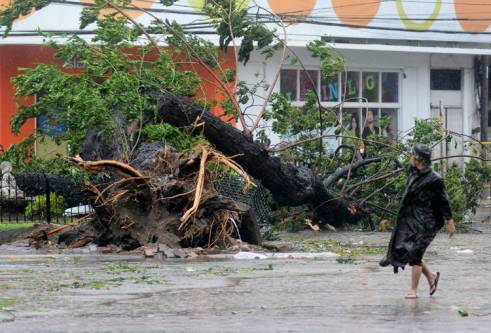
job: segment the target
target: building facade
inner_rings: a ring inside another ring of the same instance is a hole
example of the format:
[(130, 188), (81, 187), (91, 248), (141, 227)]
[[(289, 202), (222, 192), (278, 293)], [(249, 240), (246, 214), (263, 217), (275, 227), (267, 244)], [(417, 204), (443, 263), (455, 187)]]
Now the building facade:
[[(251, 7), (251, 14), (260, 11), (278, 19), (280, 14), (286, 24), (285, 35), (288, 41), (290, 57), (298, 58), (299, 62), (280, 61), (280, 52), (267, 59), (259, 52), (253, 53), (247, 65), (237, 64), (238, 79), (252, 85), (262, 81), (271, 83), (280, 69), (280, 77), (273, 90), (288, 95), (299, 105), (304, 104), (306, 90), (313, 89), (317, 91), (324, 106), (338, 108), (344, 125), (356, 124), (358, 133), (362, 137), (367, 118), (377, 121), (382, 117), (390, 117), (390, 125), (386, 129), (376, 128), (380, 133), (384, 131), (401, 138), (414, 126), (414, 120), (435, 117), (441, 122), (442, 129), (464, 134), (480, 140), (489, 92), (482, 93), (487, 75), (486, 61), (491, 52), (491, 30), (487, 21), (491, 14), (491, 3), (470, 1), (417, 1), (311, 0), (299, 2), (294, 0), (258, 0), (256, 4), (240, 2)], [(40, 28), (49, 31), (78, 31), (78, 19), (83, 5), (72, 4), (52, 4), (21, 19), (15, 25), (11, 36), (0, 41), (0, 143), (5, 147), (20, 140), (37, 127), (35, 122), (27, 123), (19, 137), (10, 134), (9, 119), (16, 111), (10, 80), (19, 67), (31, 67), (37, 62), (51, 60), (50, 51), (40, 47), (43, 38), (28, 33)], [(319, 74), (320, 62), (309, 54), (305, 43), (322, 38), (329, 42), (337, 53), (345, 57), (346, 71), (329, 82), (324, 82)], [(172, 7), (162, 7), (159, 3), (143, 2), (156, 15), (185, 24), (202, 20), (199, 10), (203, 0), (180, 0)], [(439, 147), (447, 154), (465, 152), (465, 138), (461, 137), (449, 147)], [(132, 17), (140, 23), (150, 23), (151, 17), (131, 10)], [(251, 106), (250, 113), (259, 113), (261, 108)], [(335, 147), (336, 140), (328, 140), (329, 147)], [(267, 91), (259, 89), (257, 94), (264, 97)], [(212, 41), (217, 41), (214, 35), (204, 35)], [(272, 135), (274, 143), (282, 140)]]

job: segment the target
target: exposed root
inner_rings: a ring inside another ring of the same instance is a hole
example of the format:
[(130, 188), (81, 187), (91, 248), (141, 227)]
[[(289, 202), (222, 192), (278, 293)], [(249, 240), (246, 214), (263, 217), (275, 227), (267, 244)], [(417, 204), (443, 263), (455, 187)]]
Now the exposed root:
[(212, 160), (216, 162), (217, 163), (224, 165), (236, 172), (243, 178), (244, 182), (244, 189), (243, 187), (244, 192), (248, 190), (250, 188), (254, 186), (255, 187), (256, 186), (252, 181), (248, 174), (244, 171), (242, 167), (233, 160), (215, 151), (215, 152), (212, 153)]
[(79, 156), (74, 157), (65, 157), (65, 161), (66, 160), (84, 170), (91, 172), (101, 172), (111, 170), (115, 171), (119, 175), (124, 178), (145, 178), (140, 172), (129, 165), (124, 163), (112, 160), (89, 161), (85, 161)]
[(205, 179), (205, 174), (208, 156), (208, 150), (204, 147), (201, 148), (202, 152), (200, 164), (200, 167), (197, 179), (197, 183), (195, 191), (195, 195), (192, 207), (187, 210), (181, 218), (182, 222), (178, 229), (181, 230), (182, 228), (193, 214), (195, 214), (199, 207), (202, 196), (204, 183)]
[[(100, 245), (116, 244), (126, 250), (151, 243), (163, 243), (170, 247), (189, 246), (200, 246), (204, 247), (221, 246), (225, 247), (233, 244), (237, 233), (230, 220), (238, 221), (240, 229), (242, 217), (248, 215), (248, 208), (218, 194), (212, 183), (213, 174), (209, 166), (219, 164), (224, 172), (232, 171), (244, 180), (244, 191), (254, 185), (247, 173), (233, 160), (215, 151), (209, 146), (201, 144), (190, 154), (175, 152), (169, 145), (157, 153), (143, 173), (129, 165), (118, 161), (105, 160), (101, 161), (85, 161), (78, 157), (66, 159), (78, 167), (91, 172), (114, 172), (123, 178), (103, 187), (88, 183), (87, 186), (93, 194), (97, 219), (88, 223), (81, 229), (79, 237), (63, 237), (70, 240), (70, 246), (78, 246), (92, 240)], [(254, 221), (248, 216), (247, 223)]]

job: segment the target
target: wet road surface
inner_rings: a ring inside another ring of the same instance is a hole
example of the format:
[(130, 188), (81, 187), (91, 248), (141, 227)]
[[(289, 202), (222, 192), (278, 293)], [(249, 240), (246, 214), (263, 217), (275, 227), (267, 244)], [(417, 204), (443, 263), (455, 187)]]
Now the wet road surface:
[[(439, 235), (427, 252), (427, 263), (442, 274), (438, 290), (434, 297), (428, 297), (428, 284), (422, 279), (417, 301), (403, 299), (409, 285), (409, 269), (394, 276), (390, 268), (380, 268), (377, 263), (381, 253), (361, 254), (346, 261), (338, 258), (318, 259), (288, 259), (236, 260), (226, 256), (205, 259), (173, 260), (143, 259), (139, 256), (84, 254), (40, 255), (27, 248), (0, 246), (0, 332), (262, 332), (491, 332), (491, 233), (489, 228), (481, 228), (485, 232), (459, 235), (450, 241), (445, 234)], [(381, 246), (387, 244), (389, 233), (327, 233), (317, 234), (306, 232), (292, 237), (295, 242), (333, 240), (345, 243)]]

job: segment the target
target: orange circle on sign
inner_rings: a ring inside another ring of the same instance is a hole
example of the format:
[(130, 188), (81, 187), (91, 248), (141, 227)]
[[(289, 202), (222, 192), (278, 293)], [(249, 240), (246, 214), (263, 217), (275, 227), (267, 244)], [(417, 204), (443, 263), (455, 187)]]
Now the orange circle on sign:
[(284, 15), (301, 16), (310, 16), (318, 0), (304, 0), (300, 1), (296, 0), (268, 0), (270, 7), (274, 13), (280, 15), (280, 14)]
[[(155, 2), (154, 2), (150, 0), (133, 0), (128, 7), (136, 6), (142, 9), (148, 9), (153, 6)], [(144, 12), (140, 10), (136, 9), (127, 9), (123, 11), (127, 15), (132, 19), (135, 19), (144, 14)], [(100, 12), (102, 16), (108, 15), (113, 13), (116, 11), (113, 9), (109, 8), (105, 9)], [(94, 4), (96, 0), (82, 0), (81, 3), (86, 4)]]
[[(0, 0), (0, 10), (3, 10), (10, 6), (10, 5), (12, 2), (12, 0)], [(20, 16), (20, 17), (15, 20), (16, 21), (20, 21), (25, 19), (31, 15), (35, 12), (37, 11), (33, 8), (29, 14)]]
[(333, 9), (338, 17), (342, 23), (350, 25), (363, 27), (368, 25), (373, 19), (376, 16), (380, 6), (381, 0), (368, 0), (332, 0)]
[(482, 32), (486, 31), (488, 27), (491, 23), (491, 0), (480, 0), (478, 3), (474, 0), (455, 0), (455, 10), (457, 18), (460, 24), (465, 31), (470, 32)]

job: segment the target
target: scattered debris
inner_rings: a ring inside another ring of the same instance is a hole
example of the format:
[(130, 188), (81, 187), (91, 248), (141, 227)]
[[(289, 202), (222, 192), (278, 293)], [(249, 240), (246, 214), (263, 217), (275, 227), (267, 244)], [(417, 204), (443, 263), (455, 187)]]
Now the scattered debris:
[(462, 308), (458, 306), (454, 305), (452, 306), (452, 310), (456, 311), (461, 317), (468, 317), (471, 313), (470, 309), (466, 308)]
[(457, 250), (457, 253), (460, 254), (472, 254), (474, 253), (473, 250), (467, 249), (463, 249), (465, 250)]
[(310, 219), (305, 219), (305, 224), (311, 228), (312, 230), (316, 231), (320, 231), (320, 229), (318, 225), (314, 225), (312, 224), (312, 220)]
[(177, 257), (174, 252), (172, 248), (171, 248), (165, 244), (159, 244), (158, 247), (158, 252), (163, 254), (166, 258), (175, 258)]
[(338, 254), (331, 252), (308, 253), (302, 252), (273, 253), (267, 253), (261, 254), (263, 253), (245, 252), (240, 252), (234, 255), (234, 259), (243, 260), (266, 259), (321, 259), (334, 258), (339, 256)]
[(474, 252), (473, 250), (469, 249), (463, 249), (459, 247), (454, 246), (449, 249), (454, 250), (455, 250), (457, 254), (473, 254)]
[(251, 252), (238, 252), (238, 253), (234, 255), (234, 259), (241, 260), (252, 260), (259, 259), (259, 260), (269, 258), (264, 254), (257, 253)]
[(390, 231), (392, 227), (392, 223), (388, 220), (385, 219), (381, 221), (378, 226), (378, 230), (381, 232), (386, 232)]
[(351, 264), (355, 263), (355, 260), (353, 258), (349, 257), (347, 258), (337, 258), (336, 261), (337, 263), (344, 264)]
[(336, 230), (336, 228), (329, 224), (325, 224), (325, 228), (330, 231), (335, 232)]
[(148, 247), (147, 246), (144, 250), (144, 256), (147, 258), (153, 258), (154, 256), (154, 252), (152, 248)]

